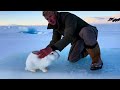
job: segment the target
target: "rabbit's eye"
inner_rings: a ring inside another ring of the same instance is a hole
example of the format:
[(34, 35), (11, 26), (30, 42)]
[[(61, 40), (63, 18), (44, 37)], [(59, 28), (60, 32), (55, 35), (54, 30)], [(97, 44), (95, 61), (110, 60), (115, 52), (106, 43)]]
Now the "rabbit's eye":
[(51, 54), (53, 54), (52, 52)]

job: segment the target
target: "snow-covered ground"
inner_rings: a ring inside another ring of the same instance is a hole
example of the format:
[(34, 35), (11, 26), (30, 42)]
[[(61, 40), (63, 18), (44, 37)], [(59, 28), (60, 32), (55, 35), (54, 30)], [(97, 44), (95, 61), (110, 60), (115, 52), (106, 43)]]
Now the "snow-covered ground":
[[(28, 26), (30, 27), (23, 26), (25, 27), (19, 26), (0, 26), (0, 56), (0, 79), (120, 79), (120, 60), (119, 56), (120, 52), (120, 39), (119, 41), (120, 35), (120, 25), (118, 24), (93, 24), (98, 28), (99, 32), (98, 41), (100, 45), (102, 57), (104, 64), (103, 68), (101, 70), (93, 71), (90, 70), (91, 59), (88, 55), (86, 58), (82, 59), (75, 63), (71, 63), (67, 60), (67, 56), (69, 51), (70, 45), (68, 45), (62, 52), (58, 52), (60, 53), (60, 57), (57, 61), (53, 62), (51, 66), (47, 67), (49, 68), (49, 71), (46, 73), (40, 72), (42, 71), (38, 71), (35, 73), (25, 71), (25, 62), (27, 57), (30, 52), (35, 50), (39, 50), (43, 48), (48, 44), (51, 39), (52, 34), (52, 30), (47, 30), (46, 28), (48, 27), (44, 26), (32, 27)], [(29, 29), (31, 28), (35, 30), (33, 30)]]

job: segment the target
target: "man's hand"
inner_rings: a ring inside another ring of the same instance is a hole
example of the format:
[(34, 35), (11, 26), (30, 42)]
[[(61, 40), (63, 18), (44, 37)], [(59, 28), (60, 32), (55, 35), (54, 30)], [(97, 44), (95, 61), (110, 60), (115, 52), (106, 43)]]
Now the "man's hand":
[(39, 51), (37, 54), (39, 58), (43, 58), (52, 52), (52, 48), (50, 47), (46, 47), (48, 48), (45, 48)]

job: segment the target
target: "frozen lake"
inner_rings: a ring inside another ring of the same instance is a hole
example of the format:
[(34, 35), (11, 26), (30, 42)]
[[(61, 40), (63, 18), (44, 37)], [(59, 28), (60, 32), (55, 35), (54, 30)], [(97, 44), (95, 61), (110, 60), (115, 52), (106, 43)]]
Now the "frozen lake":
[[(46, 26), (32, 27), (34, 30), (30, 31), (29, 28), (31, 28), (31, 27), (15, 26), (1, 26), (0, 29), (0, 51), (1, 49), (0, 55), (1, 53), (0, 60), (0, 79), (120, 79), (120, 62), (119, 58), (120, 50), (120, 39), (119, 41), (120, 35), (120, 25), (118, 24), (103, 24), (99, 25), (95, 25), (98, 29), (99, 30), (98, 41), (100, 45), (102, 56), (102, 57), (104, 64), (103, 68), (101, 70), (93, 71), (89, 70), (91, 62), (91, 60), (89, 56), (75, 63), (74, 64), (67, 61), (67, 53), (68, 55), (70, 45), (65, 48), (62, 52), (59, 52), (61, 57), (60, 57), (58, 61), (54, 62), (50, 67), (49, 65), (49, 71), (46, 73), (40, 72), (42, 71), (37, 71), (36, 73), (32, 73), (24, 70), (25, 66), (25, 61), (29, 53), (34, 50), (39, 50), (43, 48), (48, 44), (51, 39), (52, 34), (52, 30), (48, 30), (47, 31)], [(33, 33), (28, 33), (31, 32)], [(37, 35), (36, 33), (37, 31)]]

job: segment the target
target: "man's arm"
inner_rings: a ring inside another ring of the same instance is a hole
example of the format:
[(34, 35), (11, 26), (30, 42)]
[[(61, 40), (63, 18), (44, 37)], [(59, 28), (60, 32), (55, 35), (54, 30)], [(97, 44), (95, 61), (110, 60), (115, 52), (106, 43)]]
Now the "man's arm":
[(61, 39), (61, 34), (55, 30), (53, 30), (53, 32), (52, 39), (47, 47), (52, 47), (54, 49), (58, 49), (54, 46), (53, 46), (55, 43)]
[(62, 51), (68, 44), (72, 42), (73, 37), (75, 37), (75, 31), (77, 27), (77, 18), (76, 17), (72, 15), (68, 15), (67, 17), (66, 15), (65, 24), (64, 37), (60, 40), (55, 43), (54, 46), (54, 47), (58, 48), (59, 51)]
[(37, 54), (39, 58), (43, 58), (49, 54), (49, 53), (53, 51), (58, 50), (58, 48), (54, 46), (55, 43), (61, 39), (61, 34), (54, 30), (53, 29), (53, 33), (52, 40), (51, 40), (49, 45), (45, 48), (40, 50)]

